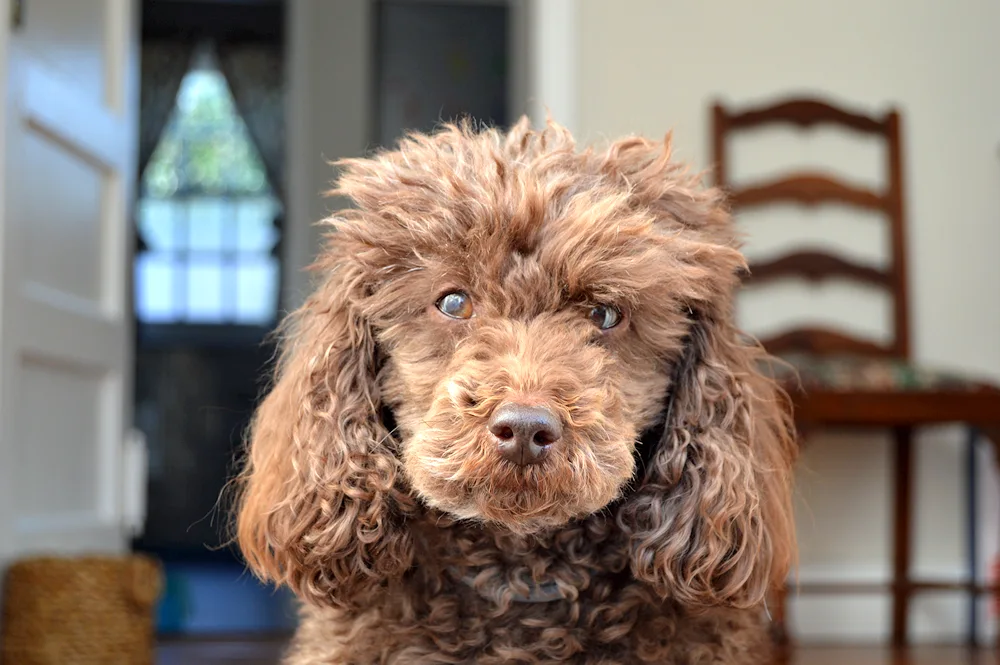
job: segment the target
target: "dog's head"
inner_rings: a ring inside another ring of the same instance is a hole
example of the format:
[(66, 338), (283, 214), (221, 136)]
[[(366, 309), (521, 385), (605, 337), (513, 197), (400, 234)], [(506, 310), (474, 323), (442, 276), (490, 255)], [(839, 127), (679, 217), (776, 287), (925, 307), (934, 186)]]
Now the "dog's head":
[[(252, 433), (238, 522), (238, 539), (251, 566), (265, 577), (288, 583), (308, 602), (348, 604), (372, 585), (401, 574), (413, 561), (406, 519), (422, 505), (524, 534), (541, 532), (613, 507), (614, 518), (626, 534), (634, 575), (681, 602), (747, 604), (758, 602), (771, 576), (784, 574), (792, 547), (789, 500), (790, 430), (775, 387), (758, 372), (759, 351), (740, 337), (732, 322), (732, 296), (744, 263), (721, 198), (669, 160), (669, 146), (630, 137), (601, 152), (577, 151), (569, 134), (552, 123), (537, 133), (524, 120), (507, 134), (460, 125), (403, 140), (397, 150), (346, 162), (337, 192), (357, 205), (333, 217), (328, 247), (315, 266), (322, 282), (306, 304), (290, 318), (276, 382), (258, 411)], [(636, 469), (636, 446), (655, 445), (644, 468)], [(652, 430), (661, 440), (638, 442)]]

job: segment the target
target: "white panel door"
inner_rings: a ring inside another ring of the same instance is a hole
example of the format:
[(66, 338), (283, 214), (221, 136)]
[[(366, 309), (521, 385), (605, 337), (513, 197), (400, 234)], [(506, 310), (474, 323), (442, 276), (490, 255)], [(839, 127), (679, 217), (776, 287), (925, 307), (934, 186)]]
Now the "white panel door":
[(132, 352), (130, 279), (131, 203), (135, 174), (137, 102), (137, 14), (134, 0), (23, 0), (19, 24), (12, 18), (7, 41), (4, 122), (3, 206), (0, 232), (0, 566), (14, 557), (32, 553), (118, 552), (126, 548), (129, 528), (139, 522), (127, 471), (141, 461), (141, 443), (129, 436)]

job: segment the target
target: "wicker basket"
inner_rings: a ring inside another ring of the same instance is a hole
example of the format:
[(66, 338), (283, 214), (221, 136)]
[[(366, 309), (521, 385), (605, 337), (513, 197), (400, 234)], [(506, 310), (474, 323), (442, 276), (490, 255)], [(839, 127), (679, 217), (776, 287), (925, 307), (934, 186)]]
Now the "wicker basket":
[(153, 664), (154, 606), (162, 587), (162, 572), (159, 563), (145, 556), (131, 555), (119, 557), (37, 558), (23, 560), (10, 566), (5, 582), (0, 663), (4, 665), (148, 665)]

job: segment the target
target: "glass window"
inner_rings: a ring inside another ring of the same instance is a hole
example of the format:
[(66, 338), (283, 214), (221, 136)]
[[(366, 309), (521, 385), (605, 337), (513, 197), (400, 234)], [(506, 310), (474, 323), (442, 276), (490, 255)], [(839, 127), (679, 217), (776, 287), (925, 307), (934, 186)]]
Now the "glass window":
[(281, 268), (275, 251), (280, 236), (275, 221), (283, 211), (268, 183), (265, 168), (233, 100), (224, 77), (208, 54), (200, 58), (181, 84), (173, 114), (141, 179), (137, 224), (143, 247), (135, 262), (136, 315), (142, 323), (242, 325), (268, 325), (276, 319)]

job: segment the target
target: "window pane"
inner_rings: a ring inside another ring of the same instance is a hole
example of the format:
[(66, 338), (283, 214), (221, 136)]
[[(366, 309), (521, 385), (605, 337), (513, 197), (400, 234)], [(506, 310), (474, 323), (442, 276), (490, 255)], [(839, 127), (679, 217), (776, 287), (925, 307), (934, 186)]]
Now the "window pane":
[(168, 200), (145, 198), (139, 202), (138, 211), (138, 223), (142, 236), (151, 250), (164, 250), (176, 248), (178, 243), (177, 223), (183, 223), (183, 212), (177, 210), (178, 203)]
[(188, 73), (182, 81), (175, 110), (144, 174), (145, 191), (155, 196), (168, 197), (178, 192), (187, 193), (249, 194), (267, 191), (268, 185), (263, 163), (238, 112), (223, 74), (215, 68), (199, 68)]
[(236, 318), (239, 323), (248, 324), (265, 324), (274, 319), (276, 312), (279, 269), (276, 259), (269, 257), (262, 257), (258, 259), (243, 261), (237, 266), (237, 299)]
[(188, 293), (187, 314), (187, 319), (192, 322), (205, 323), (218, 323), (224, 319), (223, 285), (223, 275), (225, 266), (221, 260), (200, 260), (191, 264), (188, 271), (187, 288)]
[(277, 240), (277, 230), (274, 226), (274, 219), (279, 207), (276, 201), (270, 197), (255, 197), (242, 199), (238, 202), (238, 217), (239, 221), (238, 240), (238, 248), (240, 252), (258, 252), (262, 254), (268, 254)]
[(140, 321), (152, 323), (174, 321), (178, 316), (178, 308), (174, 297), (177, 272), (178, 266), (169, 255), (159, 254), (150, 252), (136, 257), (135, 308)]
[(228, 243), (224, 243), (224, 225), (233, 221), (226, 219), (232, 211), (232, 207), (226, 203), (225, 199), (202, 197), (189, 199), (189, 248), (196, 251), (218, 251), (224, 248)]
[(152, 284), (142, 293), (137, 285), (136, 311), (140, 319), (205, 324), (270, 324), (276, 319), (280, 263), (271, 253), (281, 237), (273, 223), (281, 207), (269, 188), (262, 160), (237, 109), (225, 78), (213, 61), (205, 61), (189, 71), (182, 82), (173, 111), (144, 174), (138, 222), (150, 250), (162, 258), (146, 267), (143, 259), (136, 258), (137, 282)]

